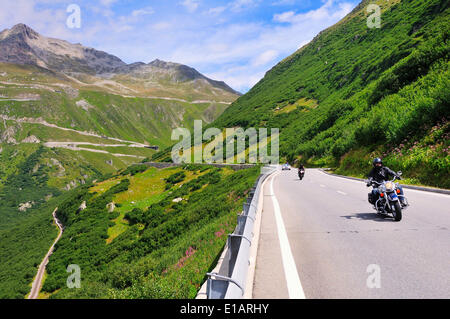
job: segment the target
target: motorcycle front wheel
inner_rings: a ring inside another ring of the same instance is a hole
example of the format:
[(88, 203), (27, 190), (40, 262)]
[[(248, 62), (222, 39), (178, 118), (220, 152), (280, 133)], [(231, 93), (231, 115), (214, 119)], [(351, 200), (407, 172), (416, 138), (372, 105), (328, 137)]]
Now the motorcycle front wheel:
[(402, 217), (402, 209), (400, 204), (398, 200), (394, 205), (394, 220), (397, 221), (401, 221)]

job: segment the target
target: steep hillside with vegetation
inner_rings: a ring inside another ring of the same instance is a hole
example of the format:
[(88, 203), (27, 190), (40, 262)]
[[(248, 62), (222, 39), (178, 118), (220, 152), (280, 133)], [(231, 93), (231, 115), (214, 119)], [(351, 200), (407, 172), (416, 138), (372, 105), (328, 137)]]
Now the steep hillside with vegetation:
[(280, 128), (281, 155), (291, 161), (297, 160), (313, 165), (330, 166), (345, 174), (361, 175), (370, 169), (371, 159), (376, 156), (383, 157), (385, 163), (397, 170), (403, 170), (407, 182), (450, 188), (448, 176), (450, 172), (449, 139), (450, 130), (448, 121), (450, 112), (449, 33), (450, 9), (448, 0), (375, 1), (381, 8), (381, 28), (368, 28), (366, 8), (372, 1), (363, 0), (350, 14), (337, 24), (322, 32), (312, 41), (269, 71), (262, 80), (247, 93), (232, 104), (211, 126), (218, 127), (271, 127)]
[[(58, 243), (47, 267), (48, 275), (42, 288), (50, 298), (194, 298), (205, 277), (205, 273), (212, 269), (225, 244), (227, 233), (232, 232), (236, 224), (236, 215), (242, 208), (242, 204), (259, 173), (258, 167), (235, 172), (230, 169), (188, 165), (184, 167), (162, 169), (134, 166), (107, 180), (80, 188), (59, 206), (57, 216), (65, 226), (64, 236)], [(79, 264), (82, 274), (81, 289), (70, 289), (66, 287), (67, 274), (66, 269), (69, 264)], [(114, 209), (107, 209), (107, 203), (114, 203)], [(86, 209), (79, 209), (84, 201)]]
[(0, 187), (8, 176), (17, 172), (19, 164), (36, 150), (40, 144), (47, 149), (41, 153), (40, 164), (45, 164), (49, 167), (57, 167), (49, 178), (49, 185), (69, 189), (99, 174), (111, 173), (152, 156), (157, 149), (168, 146), (173, 128), (180, 127), (192, 128), (194, 119), (201, 119), (208, 123), (216, 118), (240, 95), (223, 82), (211, 80), (194, 69), (184, 65), (156, 60), (147, 64), (140, 62), (128, 65), (115, 56), (76, 44), (43, 36), (24, 24), (19, 24), (0, 33), (0, 154), (2, 161), (0, 165)]
[[(184, 65), (156, 60), (149, 63), (136, 63), (128, 65), (115, 56), (84, 46), (42, 36), (26, 25), (20, 24), (0, 32), (0, 273), (0, 298), (23, 298), (29, 291), (31, 282), (43, 257), (54, 240), (57, 230), (52, 219), (52, 211), (69, 198), (95, 181), (106, 179), (134, 164), (144, 161), (156, 153), (158, 148), (170, 146), (172, 129), (178, 127), (192, 127), (195, 119), (201, 119), (208, 123), (217, 118), (240, 94), (224, 83), (207, 78), (194, 69)], [(118, 222), (116, 227), (112, 227), (110, 241), (120, 234), (125, 224)], [(98, 229), (92, 229), (94, 235)]]
[[(32, 173), (33, 166), (37, 161), (41, 147), (20, 169), (19, 173), (7, 180), (8, 190), (0, 194), (0, 205), (7, 208), (0, 222), (0, 242), (2, 263), (0, 263), (0, 298), (23, 298), (29, 291), (38, 266), (57, 234), (57, 229), (53, 222), (51, 212), (58, 206), (57, 216), (65, 227), (64, 233), (49, 261), (40, 298), (194, 298), (205, 278), (205, 274), (214, 267), (226, 241), (226, 234), (232, 232), (236, 225), (236, 214), (241, 211), (243, 202), (259, 174), (258, 167), (235, 172), (231, 169), (192, 165), (163, 169), (150, 168), (145, 165), (133, 165), (117, 173), (83, 185), (57, 196), (57, 189), (45, 187), (46, 175), (39, 171)], [(66, 283), (68, 274), (65, 270), (70, 263), (81, 266), (82, 278), (82, 289), (68, 289)], [(34, 197), (36, 205), (18, 215), (14, 206), (23, 199), (12, 196), (14, 192)], [(37, 205), (41, 197), (52, 193), (56, 196)]]

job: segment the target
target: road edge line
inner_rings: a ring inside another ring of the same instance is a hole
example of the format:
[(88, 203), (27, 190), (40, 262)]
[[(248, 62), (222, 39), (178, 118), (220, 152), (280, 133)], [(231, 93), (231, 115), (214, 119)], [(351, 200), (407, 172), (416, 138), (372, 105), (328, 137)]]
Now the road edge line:
[(277, 199), (273, 189), (273, 182), (278, 173), (271, 176), (271, 181), (270, 186), (272, 201), (276, 223), (279, 242), (286, 282), (290, 299), (306, 299), (302, 285), (299, 276), (296, 264), (294, 259), (289, 241), (283, 219), (281, 214), (281, 210)]
[(249, 264), (248, 273), (245, 287), (246, 287), (243, 299), (253, 299), (253, 294), (254, 282), (256, 271), (256, 262), (258, 254), (259, 243), (261, 228), (264, 197), (264, 188), (266, 183), (273, 175), (277, 171), (273, 171), (264, 181), (261, 186), (261, 191), (259, 194), (258, 203), (257, 205), (258, 209), (256, 212), (255, 221), (254, 225), (253, 232), (252, 244), (250, 249)]
[[(400, 183), (403, 188), (419, 191), (427, 192), (431, 193), (447, 195), (450, 195), (450, 190), (444, 189), (435, 188), (419, 186), (414, 185), (402, 184)], [(360, 178), (348, 176), (341, 175), (327, 172), (325, 169), (319, 168), (320, 169), (318, 170), (327, 175), (332, 176), (338, 177), (346, 179), (355, 181), (364, 182), (365, 180)]]

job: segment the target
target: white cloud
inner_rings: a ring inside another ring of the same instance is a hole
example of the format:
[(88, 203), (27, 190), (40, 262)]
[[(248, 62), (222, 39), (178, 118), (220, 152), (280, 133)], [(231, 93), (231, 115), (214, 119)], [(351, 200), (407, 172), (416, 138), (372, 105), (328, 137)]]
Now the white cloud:
[(199, 6), (199, 1), (197, 0), (185, 0), (179, 4), (183, 5), (188, 11), (188, 12), (192, 13), (196, 11)]
[(166, 30), (172, 27), (172, 24), (171, 24), (167, 22), (161, 22), (154, 24), (152, 27), (152, 29), (159, 31), (164, 30)]
[(261, 0), (234, 0), (230, 5), (230, 7), (231, 11), (236, 12), (238, 12), (245, 9), (255, 7), (259, 5), (260, 1)]
[(241, 92), (245, 92), (248, 88), (252, 87), (259, 82), (264, 75), (266, 70), (261, 70), (249, 75), (248, 73), (248, 69), (244, 67), (241, 68), (237, 68), (225, 70), (218, 72), (208, 73), (204, 74), (211, 79), (219, 80), (223, 81), (233, 88)]
[(147, 7), (145, 8), (144, 8), (132, 11), (132, 16), (135, 17), (140, 16), (153, 14), (155, 12), (152, 7)]
[(220, 7), (215, 7), (208, 10), (207, 13), (211, 15), (218, 15), (224, 12), (227, 8), (226, 6), (218, 6)]
[(194, 40), (181, 42), (169, 55), (170, 59), (196, 67), (217, 79), (224, 80), (234, 88), (240, 91), (245, 91), (258, 81), (271, 67), (283, 58), (290, 55), (314, 38), (319, 32), (337, 22), (352, 10), (355, 4), (335, 1), (327, 1), (320, 8), (303, 13), (298, 13), (290, 11), (274, 15), (273, 20), (284, 24), (265, 24), (261, 23), (231, 24), (215, 29), (210, 33), (206, 32)]
[(100, 0), (100, 3), (105, 6), (109, 6), (113, 4), (119, 0)]
[(254, 66), (260, 66), (265, 65), (275, 60), (279, 53), (275, 50), (267, 50), (259, 55), (255, 58), (253, 59), (252, 64)]
[(254, 8), (258, 6), (260, 4), (261, 0), (235, 0), (231, 2), (224, 6), (214, 7), (206, 11), (207, 14), (211, 15), (216, 16), (228, 10), (234, 13), (238, 13), (245, 10)]
[(289, 11), (279, 14), (275, 14), (273, 18), (274, 21), (277, 22), (282, 22), (280, 23), (288, 22), (292, 22), (293, 19), (295, 15), (295, 12), (293, 11)]
[(0, 30), (12, 27), (14, 25), (20, 23), (26, 24), (39, 32), (46, 32), (47, 35), (55, 37), (60, 35), (67, 37), (68, 34), (66, 24), (67, 15), (65, 7), (60, 9), (36, 9), (36, 0), (16, 0), (14, 1), (10, 1), (2, 2), (2, 6), (0, 12)]

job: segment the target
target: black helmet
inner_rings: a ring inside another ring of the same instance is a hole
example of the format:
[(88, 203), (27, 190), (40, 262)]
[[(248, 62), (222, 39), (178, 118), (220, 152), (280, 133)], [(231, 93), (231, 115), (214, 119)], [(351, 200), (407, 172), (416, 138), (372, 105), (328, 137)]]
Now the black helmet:
[(382, 160), (380, 159), (382, 158), (378, 158), (378, 157), (374, 159), (373, 161), (373, 165), (375, 168), (376, 164), (383, 164)]

